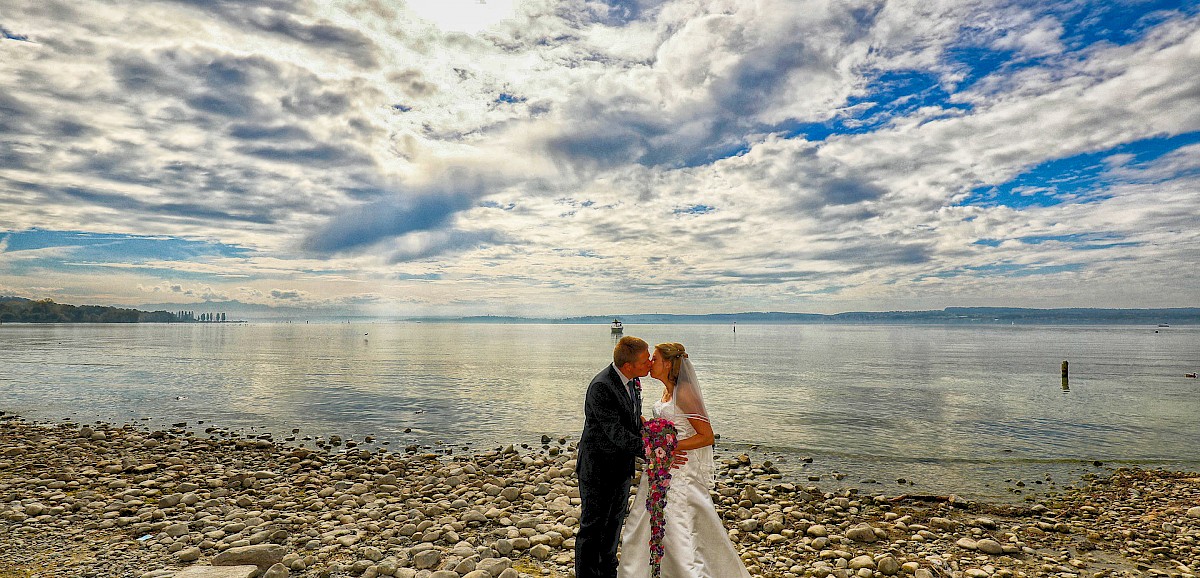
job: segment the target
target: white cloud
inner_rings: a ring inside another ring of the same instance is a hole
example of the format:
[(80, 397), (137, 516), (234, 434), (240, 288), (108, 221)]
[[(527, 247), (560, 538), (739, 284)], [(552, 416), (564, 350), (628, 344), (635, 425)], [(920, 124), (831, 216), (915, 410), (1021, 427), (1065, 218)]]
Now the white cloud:
[[(983, 2), (682, 1), (627, 4), (628, 13), (593, 2), (493, 1), (452, 11), (432, 1), (399, 8), (380, 3), (304, 2), (198, 7), (186, 2), (123, 6), (19, 2), (5, 26), (35, 42), (4, 42), (0, 80), (0, 230), (77, 230), (211, 240), (248, 249), (236, 256), (106, 263), (73, 259), (56, 248), (0, 253), (0, 285), (56, 287), (55, 295), (98, 295), (126, 305), (150, 293), (322, 306), (355, 306), (406, 313), (493, 312), (517, 302), (546, 315), (639, 310), (692, 311), (771, 309), (824, 311), (979, 304), (1136, 306), (1124, 283), (1186, 262), (1197, 241), (1186, 233), (1162, 238), (1197, 210), (1194, 145), (1147, 163), (1132, 153), (1107, 154), (1104, 183), (1076, 192), (1081, 200), (1043, 208), (956, 206), (977, 187), (1003, 184), (1046, 161), (1108, 151), (1128, 142), (1200, 131), (1197, 17), (1166, 16), (1133, 42), (1072, 46), (1061, 17), (1041, 6)], [(1062, 242), (1023, 244), (1021, 236), (1108, 234), (1128, 244), (1082, 250)], [(1012, 51), (1013, 57), (981, 78), (953, 55), (965, 49)], [(878, 83), (889, 73), (932, 79), (920, 94), (881, 93)], [(1162, 278), (1154, 281), (1164, 302), (1194, 302), (1198, 289)], [(794, 127), (827, 121), (854, 129), (809, 141), (789, 133)], [(995, 265), (1063, 268), (1023, 277), (980, 273)], [(1082, 281), (1096, 290), (1083, 298), (1068, 290)]]

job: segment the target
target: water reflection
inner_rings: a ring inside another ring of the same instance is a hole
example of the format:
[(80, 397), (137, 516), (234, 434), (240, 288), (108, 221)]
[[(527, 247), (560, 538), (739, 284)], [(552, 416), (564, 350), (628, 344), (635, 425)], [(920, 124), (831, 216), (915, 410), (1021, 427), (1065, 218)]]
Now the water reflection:
[[(949, 484), (955, 492), (987, 482), (985, 473), (1049, 468), (1095, 460), (1195, 460), (1192, 445), (1200, 430), (1194, 417), (1200, 405), (1187, 381), (1161, 367), (1200, 365), (1194, 344), (1200, 328), (1184, 328), (1151, 338), (1126, 328), (743, 325), (734, 333), (728, 325), (641, 325), (624, 329), (650, 343), (684, 342), (697, 368), (722, 452), (742, 451), (751, 445), (779, 454), (773, 461), (795, 474), (885, 480), (892, 474), (920, 484)], [(576, 438), (582, 425), (582, 402), (588, 380), (610, 362), (617, 336), (604, 325), (354, 324), (288, 324), (129, 326), (2, 326), (0, 338), (5, 373), (0, 379), (0, 408), (44, 419), (189, 421), (284, 434), (299, 426), (304, 435), (375, 436), (396, 445), (444, 443), (482, 447), (535, 440), (543, 434)], [(1046, 387), (1047, 370), (1070, 358), (1077, 388), (1072, 391), (1064, 374), (1059, 391)], [(659, 384), (648, 379), (646, 399), (653, 399)]]

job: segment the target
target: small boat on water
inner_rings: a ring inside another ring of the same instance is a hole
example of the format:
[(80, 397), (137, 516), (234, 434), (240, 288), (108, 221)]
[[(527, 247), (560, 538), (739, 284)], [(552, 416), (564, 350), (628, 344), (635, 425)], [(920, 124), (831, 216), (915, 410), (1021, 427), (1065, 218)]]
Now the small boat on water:
[(1157, 325), (1157, 326), (1161, 328), (1170, 327), (1170, 325), (1165, 323), (1161, 323)]
[(611, 334), (619, 334), (623, 333), (623, 327), (622, 323), (618, 320), (614, 319), (611, 325)]

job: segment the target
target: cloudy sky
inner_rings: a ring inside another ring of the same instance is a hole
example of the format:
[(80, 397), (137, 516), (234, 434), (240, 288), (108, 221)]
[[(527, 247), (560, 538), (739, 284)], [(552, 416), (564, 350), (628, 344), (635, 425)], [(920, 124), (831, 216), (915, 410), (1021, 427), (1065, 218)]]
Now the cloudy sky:
[(1044, 307), (1166, 307), (1200, 305), (1200, 11), (1194, 1), (825, 0), (181, 0), (177, 1), (1, 0), (0, 5), (0, 295), (126, 306), (219, 301), (384, 315), (673, 313), (930, 309), (962, 305)]

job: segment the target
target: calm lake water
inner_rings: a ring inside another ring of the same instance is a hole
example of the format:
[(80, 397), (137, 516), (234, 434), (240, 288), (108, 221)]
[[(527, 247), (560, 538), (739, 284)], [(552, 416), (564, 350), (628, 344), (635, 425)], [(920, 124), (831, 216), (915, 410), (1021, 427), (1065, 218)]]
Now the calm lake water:
[[(1127, 464), (1200, 470), (1200, 381), (1183, 376), (1200, 368), (1200, 327), (1084, 326), (739, 325), (736, 332), (724, 325), (626, 325), (626, 332), (651, 342), (683, 341), (696, 366), (724, 456), (752, 448), (778, 465), (792, 481), (829, 488), (850, 484), (867, 493), (950, 493), (981, 498), (1019, 499), (1064, 487), (1086, 472)], [(444, 448), (486, 449), (509, 443), (538, 445), (542, 434), (578, 439), (586, 383), (610, 361), (614, 340), (606, 326), (445, 324), (249, 324), (211, 325), (0, 325), (0, 409), (40, 420), (138, 422), (154, 427), (181, 421), (285, 435), (297, 426), (303, 435), (375, 436), (395, 449), (414, 443)], [(1070, 360), (1069, 391), (1060, 384), (1060, 363)], [(659, 383), (646, 379), (647, 400), (654, 399)]]

